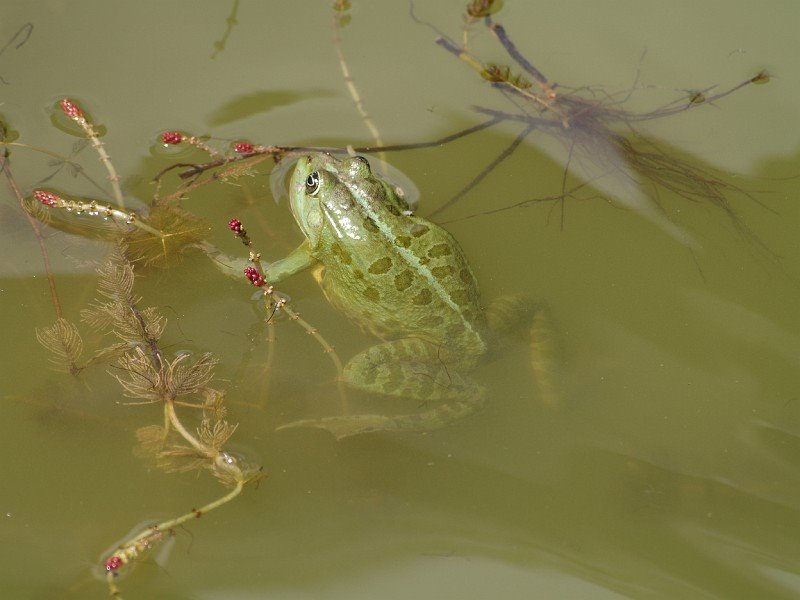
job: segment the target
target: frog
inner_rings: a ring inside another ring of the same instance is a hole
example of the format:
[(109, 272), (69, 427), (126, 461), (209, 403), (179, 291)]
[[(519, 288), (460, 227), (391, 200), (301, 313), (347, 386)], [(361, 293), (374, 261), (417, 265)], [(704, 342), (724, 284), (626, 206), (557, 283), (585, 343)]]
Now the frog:
[(524, 302), (508, 302), (492, 312), (483, 308), (478, 283), (462, 247), (448, 230), (414, 213), (398, 188), (372, 170), (368, 159), (359, 155), (339, 157), (328, 153), (310, 153), (298, 157), (289, 184), (289, 206), (304, 239), (289, 255), (266, 266), (263, 275), (273, 285), (301, 271), (314, 268), (327, 302), (380, 341), (353, 356), (343, 368), (342, 377), (348, 387), (380, 396), (406, 398), (424, 409), (402, 415), (358, 414), (298, 420), (280, 427), (315, 427), (327, 430), (339, 438), (374, 431), (426, 431), (440, 428), (475, 412), (485, 401), (485, 389), (470, 376), (478, 363), (487, 353), (490, 343), (490, 322), (499, 320), (494, 315), (525, 311)]

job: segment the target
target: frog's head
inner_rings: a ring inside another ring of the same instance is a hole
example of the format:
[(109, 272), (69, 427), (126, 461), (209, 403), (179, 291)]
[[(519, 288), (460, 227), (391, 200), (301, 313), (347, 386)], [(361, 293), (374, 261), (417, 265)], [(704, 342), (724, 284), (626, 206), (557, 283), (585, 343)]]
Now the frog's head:
[(314, 153), (298, 158), (291, 179), (289, 192), (290, 206), (295, 219), (311, 246), (315, 247), (324, 227), (330, 224), (335, 235), (344, 240), (363, 240), (366, 234), (363, 229), (367, 218), (374, 219), (386, 211), (398, 216), (409, 207), (395, 192), (395, 187), (372, 173), (369, 163), (364, 157), (359, 156), (339, 158), (323, 153)]

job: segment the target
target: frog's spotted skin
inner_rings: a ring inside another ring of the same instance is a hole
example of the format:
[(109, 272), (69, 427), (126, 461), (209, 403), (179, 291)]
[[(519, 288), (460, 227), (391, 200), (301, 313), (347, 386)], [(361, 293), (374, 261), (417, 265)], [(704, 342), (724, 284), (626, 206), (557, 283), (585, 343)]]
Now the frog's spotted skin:
[(386, 341), (371, 347), (352, 358), (343, 371), (346, 382), (353, 387), (382, 394), (434, 402), (436, 406), (418, 414), (390, 417), (369, 414), (298, 421), (289, 426), (314, 426), (328, 429), (339, 437), (371, 430), (428, 429), (439, 427), (474, 410), (481, 401), (484, 391), (465, 376), (486, 351), (484, 318), (476, 280), (459, 245), (450, 234), (437, 225), (413, 215), (391, 185), (371, 173), (368, 163), (361, 157), (339, 159), (327, 154), (313, 154), (299, 158), (290, 183), (290, 202), (293, 213), (307, 240), (286, 258), (271, 265), (264, 276), (271, 283), (318, 262), (325, 266), (319, 282), (330, 302), (366, 330)]

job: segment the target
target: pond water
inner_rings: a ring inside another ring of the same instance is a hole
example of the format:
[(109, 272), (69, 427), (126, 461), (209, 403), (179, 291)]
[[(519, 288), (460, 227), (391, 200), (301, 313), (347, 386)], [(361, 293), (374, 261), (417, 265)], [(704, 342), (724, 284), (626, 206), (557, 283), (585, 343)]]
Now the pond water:
[[(547, 403), (533, 376), (529, 345), (517, 342), (474, 375), (487, 389), (487, 406), (467, 419), (430, 433), (373, 433), (337, 441), (325, 430), (275, 428), (299, 418), (325, 417), (340, 411), (334, 366), (314, 338), (285, 318), (268, 327), (247, 281), (227, 278), (197, 251), (165, 268), (140, 269), (135, 292), (169, 319), (162, 341), (165, 354), (212, 352), (219, 360), (213, 386), (226, 391), (229, 421), (240, 423), (228, 446), (263, 467), (267, 477), (233, 502), (176, 530), (162, 557), (144, 560), (120, 584), (126, 598), (668, 598), (788, 598), (800, 595), (800, 246), (800, 176), (797, 2), (776, 1), (759, 11), (743, 0), (655, 3), (631, 1), (535, 3), (507, 0), (495, 16), (519, 49), (562, 92), (637, 113), (686, 104), (698, 90), (708, 97), (768, 70), (772, 80), (662, 118), (613, 125), (615, 130), (643, 144), (724, 181), (728, 209), (647, 183), (608, 151), (610, 142), (571, 145), (566, 137), (534, 129), (507, 158), (453, 205), (440, 208), (515, 140), (525, 125), (511, 120), (443, 146), (387, 154), (387, 160), (421, 190), (419, 211), (451, 230), (469, 257), (486, 299), (525, 293), (550, 307), (558, 350), (559, 399)], [(8, 2), (0, 29), (0, 112), (21, 143), (71, 157), (106, 190), (105, 172), (94, 154), (54, 118), (60, 98), (76, 98), (98, 124), (122, 182), (128, 206), (142, 211), (154, 192), (153, 175), (173, 162), (202, 162), (201, 154), (162, 148), (157, 137), (167, 129), (214, 136), (209, 143), (225, 151), (231, 140), (284, 145), (368, 145), (374, 142), (345, 85), (334, 42), (331, 2), (46, 2)], [(42, 225), (42, 245), (3, 177), (0, 274), (2, 442), (0, 537), (6, 550), (0, 569), (3, 598), (104, 598), (109, 590), (91, 574), (130, 529), (179, 515), (225, 493), (209, 472), (164, 473), (134, 455), (137, 428), (162, 422), (159, 404), (130, 405), (107, 365), (74, 377), (54, 371), (34, 332), (56, 318), (43, 257), (46, 250), (63, 315), (73, 322), (95, 295), (95, 270), (110, 248), (79, 233), (89, 217), (71, 218), (75, 233)], [(474, 106), (524, 115), (520, 99), (510, 99), (434, 41), (441, 35), (462, 41), (465, 1), (403, 2), (353, 0), (340, 36), (343, 55), (364, 107), (387, 144), (432, 141), (486, 120)], [(267, 261), (285, 256), (302, 238), (285, 203), (272, 200), (264, 164), (251, 175), (193, 191), (183, 206), (209, 223), (209, 241), (231, 255), (246, 255), (225, 224), (237, 216)], [(299, 273), (278, 288), (345, 360), (375, 341), (329, 306), (311, 276)], [(13, 146), (9, 165), (24, 195), (39, 187), (106, 200), (90, 182), (48, 154)], [(478, 21), (469, 48), (483, 63), (512, 64), (496, 38)], [(381, 400), (375, 406), (411, 413), (419, 403)], [(587, 180), (592, 182), (564, 201), (520, 202), (555, 197)], [(100, 342), (86, 332), (87, 355)]]

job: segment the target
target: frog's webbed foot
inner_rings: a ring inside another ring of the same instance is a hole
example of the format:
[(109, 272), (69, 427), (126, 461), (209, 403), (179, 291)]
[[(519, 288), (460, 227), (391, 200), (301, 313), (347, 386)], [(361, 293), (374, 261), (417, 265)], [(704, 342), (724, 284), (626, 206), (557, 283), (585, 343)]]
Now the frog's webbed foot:
[(520, 339), (529, 344), (531, 366), (541, 402), (550, 406), (560, 405), (562, 376), (561, 371), (562, 363), (558, 346), (558, 337), (555, 330), (552, 314), (546, 305), (537, 303), (528, 297), (519, 295), (496, 298), (486, 310), (487, 323), (495, 339), (495, 346), (501, 346), (510, 339)]
[(390, 416), (374, 414), (335, 416), (295, 421), (278, 428), (313, 427), (327, 430), (339, 439), (353, 435), (375, 431), (425, 431), (438, 429), (467, 416), (479, 408), (483, 404), (484, 389), (459, 372), (460, 365), (456, 363), (445, 364), (441, 361), (439, 348), (423, 341), (412, 339), (403, 339), (376, 345), (355, 356), (345, 367), (343, 376), (349, 386), (379, 395), (397, 397), (425, 403), (429, 407), (417, 413)]
[(276, 431), (297, 428), (315, 428), (329, 431), (338, 440), (354, 435), (375, 431), (386, 430), (389, 425), (389, 417), (381, 415), (354, 415), (352, 416), (336, 416), (313, 419), (304, 419), (291, 422), (276, 428)]
[(296, 428), (314, 428), (326, 430), (333, 434), (338, 440), (355, 435), (379, 431), (429, 431), (441, 428), (472, 413), (483, 404), (483, 389), (476, 386), (476, 394), (467, 400), (441, 405), (429, 410), (414, 414), (391, 416), (371, 414), (323, 417), (324, 418), (298, 420), (278, 427), (277, 430)]

